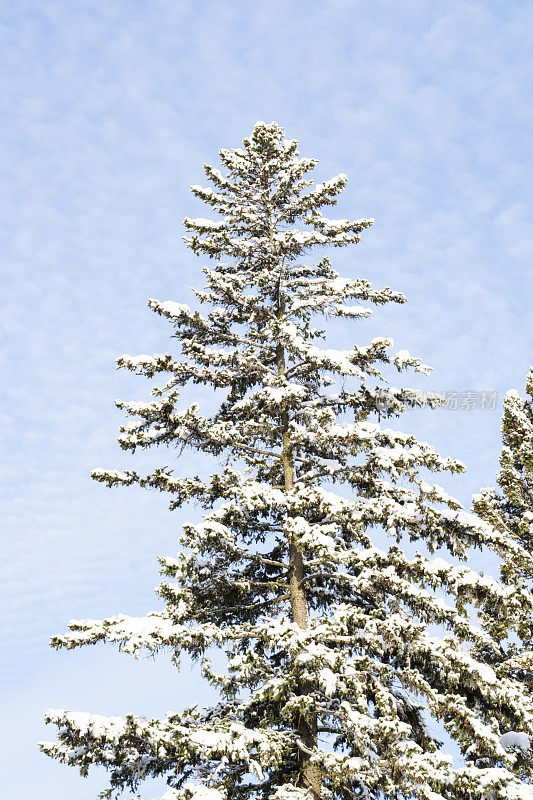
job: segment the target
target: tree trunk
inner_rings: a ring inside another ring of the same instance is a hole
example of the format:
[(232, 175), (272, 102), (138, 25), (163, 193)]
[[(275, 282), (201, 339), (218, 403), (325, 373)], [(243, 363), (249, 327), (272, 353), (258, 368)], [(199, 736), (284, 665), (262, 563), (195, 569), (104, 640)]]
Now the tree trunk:
[[(299, 754), (299, 786), (308, 789), (316, 800), (321, 797), (321, 777), (319, 767), (312, 763), (310, 754), (317, 745), (317, 720), (316, 713), (299, 714), (297, 726), (301, 747)], [(305, 590), (303, 585), (304, 573), (303, 554), (298, 542), (289, 533), (289, 589), (292, 619), (302, 630), (308, 627), (308, 611)], [(283, 407), (281, 417), (283, 441), (282, 459), (285, 490), (289, 491), (293, 488), (294, 476), (293, 455), (289, 432), (289, 416), (287, 408)], [(282, 344), (277, 344), (277, 362), (278, 374), (285, 373), (285, 356)], [(298, 691), (300, 695), (308, 695), (314, 688), (310, 681), (302, 678), (298, 682)], [(280, 314), (283, 314), (283, 302), (280, 302)]]
[[(302, 746), (299, 750), (298, 761), (299, 770), (298, 785), (309, 790), (315, 800), (321, 800), (321, 778), (320, 769), (310, 761), (310, 755), (317, 745), (317, 713), (299, 714), (297, 725), (297, 732)], [(308, 628), (308, 613), (307, 602), (303, 583), (304, 573), (303, 554), (298, 542), (289, 533), (289, 590), (292, 620), (302, 629)], [(293, 489), (294, 477), (293, 451), (289, 433), (289, 413), (285, 403), (283, 403), (281, 416), (282, 438), (282, 460), (285, 491)], [(285, 300), (283, 294), (283, 266), (281, 266), (277, 291), (277, 308), (278, 318), (282, 320), (285, 312)], [(284, 374), (286, 369), (284, 345), (278, 340), (276, 348), (276, 359), (278, 375)], [(271, 208), (269, 204), (267, 209), (271, 255), (275, 258), (274, 226)], [(298, 679), (298, 693), (305, 696), (313, 690), (312, 684), (308, 680)]]

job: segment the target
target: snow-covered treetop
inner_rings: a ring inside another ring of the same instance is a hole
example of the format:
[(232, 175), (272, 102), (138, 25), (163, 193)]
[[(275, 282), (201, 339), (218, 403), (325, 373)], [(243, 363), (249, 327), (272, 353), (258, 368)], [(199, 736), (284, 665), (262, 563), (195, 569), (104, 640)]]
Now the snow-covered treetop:
[(526, 398), (522, 397), (518, 391), (510, 390), (505, 396), (501, 431), (502, 435), (502, 448), (500, 456), (500, 470), (497, 477), (499, 492), (486, 488), (473, 498), (476, 512), (496, 528), (513, 536), (524, 549), (508, 554), (504, 560), (502, 572), (505, 579), (516, 581), (521, 577), (532, 578), (533, 574), (529, 557), (533, 551), (533, 367), (531, 367), (526, 382)]

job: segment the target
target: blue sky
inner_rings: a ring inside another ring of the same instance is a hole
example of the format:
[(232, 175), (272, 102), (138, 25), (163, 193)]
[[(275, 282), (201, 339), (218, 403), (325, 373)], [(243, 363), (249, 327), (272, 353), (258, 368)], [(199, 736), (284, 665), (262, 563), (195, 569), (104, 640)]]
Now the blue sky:
[[(35, 741), (49, 735), (40, 721), (48, 705), (117, 715), (130, 711), (152, 715), (207, 696), (188, 668), (178, 677), (165, 662), (135, 661), (101, 647), (73, 653), (50, 653), (46, 641), (72, 618), (148, 611), (157, 579), (155, 555), (174, 553), (181, 516), (168, 514), (163, 498), (132, 489), (111, 492), (88, 478), (92, 467), (123, 467), (133, 462), (114, 442), (120, 418), (112, 399), (146, 397), (143, 380), (113, 370), (117, 354), (168, 350), (167, 324), (146, 309), (147, 297), (187, 301), (190, 284), (201, 285), (200, 262), (181, 243), (183, 216), (206, 214), (187, 186), (202, 181), (202, 162), (215, 162), (218, 147), (237, 146), (258, 119), (278, 121), (300, 144), (303, 155), (319, 157), (318, 180), (346, 171), (350, 178), (338, 215), (377, 218), (361, 245), (336, 259), (341, 270), (405, 292), (409, 305), (379, 312), (375, 322), (343, 332), (344, 344), (387, 334), (436, 368), (424, 386), (437, 391), (499, 391), (522, 387), (533, 355), (531, 104), (533, 6), (528, 2), (310, 0), (210, 2), (21, 0), (0, 4), (0, 69), (2, 116), (0, 175), (2, 420), (1, 635), (3, 788), (9, 800), (91, 798), (105, 785), (102, 775), (86, 780), (36, 752)], [(409, 428), (467, 464), (469, 473), (448, 484), (467, 505), (472, 492), (493, 482), (499, 446), (499, 410), (445, 410), (408, 417)]]

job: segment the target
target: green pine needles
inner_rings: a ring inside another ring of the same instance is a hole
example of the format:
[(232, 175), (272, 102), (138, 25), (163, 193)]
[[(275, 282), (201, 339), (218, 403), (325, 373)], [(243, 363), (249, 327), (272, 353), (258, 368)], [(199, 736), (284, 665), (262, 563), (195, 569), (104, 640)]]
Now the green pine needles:
[[(502, 449), (500, 457), (500, 471), (498, 477), (499, 493), (489, 489), (484, 489), (474, 499), (474, 508), (480, 516), (495, 527), (511, 535), (523, 546), (525, 554), (533, 552), (533, 368), (531, 368), (526, 383), (527, 398), (522, 399), (516, 390), (509, 391), (504, 400), (504, 409), (502, 425)], [(503, 566), (503, 578), (511, 579), (519, 574), (531, 578), (529, 558), (523, 560), (512, 559)]]
[[(533, 797), (518, 763), (517, 747), (505, 745), (508, 732), (527, 738), (533, 730), (533, 700), (501, 659), (503, 639), (533, 606), (526, 586), (509, 586), (475, 572), (465, 563), (470, 547), (489, 547), (504, 558), (528, 558), (509, 526), (496, 526), (465, 512), (438, 484), (427, 482), (428, 473), (460, 472), (464, 467), (410, 434), (385, 425), (409, 406), (440, 405), (439, 396), (388, 385), (381, 370), (429, 370), (405, 350), (394, 353), (392, 340), (382, 337), (341, 350), (325, 347), (320, 317), (362, 321), (379, 305), (405, 302), (403, 295), (388, 288), (375, 289), (365, 279), (340, 277), (327, 256), (312, 265), (306, 259), (316, 248), (353, 246), (373, 220), (329, 219), (321, 211), (335, 204), (348, 179), (343, 174), (315, 186), (309, 176), (317, 160), (303, 158), (278, 125), (258, 122), (241, 149), (220, 150), (222, 169), (204, 168), (211, 187), (192, 186), (192, 192), (214, 210), (216, 219), (185, 219), (187, 247), (213, 261), (205, 271), (206, 287), (195, 293), (205, 314), (173, 301), (150, 300), (151, 309), (167, 318), (182, 353), (120, 358), (120, 366), (150, 378), (165, 376), (150, 402), (119, 402), (129, 419), (119, 434), (122, 449), (175, 447), (178, 454), (191, 447), (220, 466), (209, 479), (160, 468), (145, 476), (132, 471), (95, 471), (94, 478), (111, 486), (135, 484), (169, 493), (172, 509), (194, 500), (206, 510), (201, 521), (184, 525), (179, 555), (161, 559), (163, 608), (139, 619), (123, 615), (75, 622), (52, 645), (69, 648), (107, 640), (127, 653), (168, 651), (178, 667), (180, 653), (190, 654), (221, 697), (213, 708), (172, 709), (164, 719), (112, 718), (67, 711), (48, 711), (47, 720), (58, 725), (58, 742), (41, 744), (45, 752), (85, 772), (96, 763), (110, 772), (108, 796), (123, 789), (136, 792), (145, 777), (166, 776), (165, 800), (338, 800), (411, 798), (419, 800)], [(207, 414), (197, 403), (180, 404), (180, 390), (194, 383), (212, 387), (217, 409)], [(455, 766), (435, 734), (437, 719), (464, 754)], [(208, 656), (214, 647), (227, 653), (227, 669), (216, 673)], [(409, 558), (401, 544), (408, 540), (418, 543), (419, 551)], [(437, 547), (450, 554), (450, 560), (432, 555)]]
[[(521, 547), (505, 554), (501, 564), (502, 579), (510, 588), (515, 587), (518, 591), (531, 584), (533, 573), (531, 566), (531, 555), (533, 551), (533, 368), (531, 368), (526, 383), (526, 398), (522, 398), (516, 390), (510, 390), (505, 397), (502, 427), (502, 446), (498, 479), (499, 491), (484, 489), (474, 499), (474, 508), (480, 517), (496, 528), (513, 537)], [(522, 682), (524, 692), (531, 697), (533, 686), (533, 616), (528, 608), (518, 629), (518, 636), (507, 641), (498, 654), (499, 670)], [(504, 744), (509, 748), (514, 748), (516, 755), (515, 771), (526, 781), (531, 781), (532, 771), (531, 736), (509, 732), (504, 735)], [(494, 609), (492, 625), (505, 629), (505, 618), (498, 620), (499, 611)]]

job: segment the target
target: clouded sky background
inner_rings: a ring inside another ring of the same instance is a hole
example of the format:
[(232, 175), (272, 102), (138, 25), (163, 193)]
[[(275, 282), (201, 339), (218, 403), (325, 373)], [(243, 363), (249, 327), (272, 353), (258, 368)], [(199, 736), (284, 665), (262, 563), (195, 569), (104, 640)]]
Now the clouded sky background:
[[(376, 320), (343, 331), (344, 346), (386, 334), (436, 368), (424, 386), (443, 391), (503, 392), (512, 387), (521, 389), (533, 355), (531, 104), (533, 5), (513, 0), (475, 2), (408, 0), (310, 0), (209, 2), (205, 0), (19, 1), (0, 3), (0, 71), (2, 112), (0, 201), (2, 370), (2, 486), (1, 569), (3, 793), (12, 800), (88, 800), (106, 785), (102, 774), (85, 780), (36, 752), (36, 740), (54, 736), (40, 722), (48, 706), (112, 713), (158, 714), (208, 696), (187, 666), (179, 677), (165, 662), (137, 661), (102, 647), (60, 654), (47, 649), (49, 636), (63, 631), (69, 618), (149, 611), (157, 578), (156, 554), (173, 554), (180, 521), (196, 512), (171, 516), (163, 498), (130, 488), (111, 492), (88, 478), (93, 467), (139, 466), (140, 459), (122, 454), (115, 441), (120, 418), (112, 400), (145, 398), (148, 388), (141, 379), (113, 370), (118, 354), (169, 350), (168, 325), (145, 307), (147, 297), (188, 301), (190, 285), (202, 285), (201, 264), (181, 243), (183, 216), (206, 215), (187, 187), (202, 180), (202, 162), (215, 163), (218, 148), (237, 146), (258, 119), (281, 123), (306, 156), (318, 156), (317, 180), (345, 171), (350, 179), (338, 216), (373, 216), (377, 222), (358, 247), (335, 258), (345, 275), (354, 274), (405, 292), (409, 305), (377, 312)], [(468, 506), (472, 492), (493, 482), (499, 448), (500, 402), (495, 410), (444, 410), (409, 416), (408, 427), (468, 465), (468, 473), (447, 484)], [(197, 471), (193, 455), (179, 469)]]

